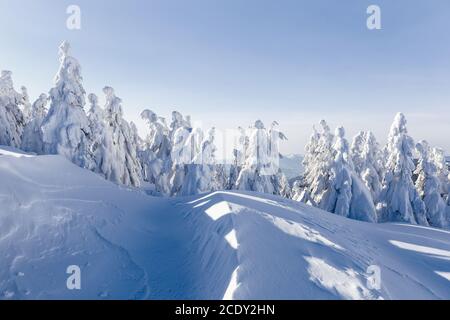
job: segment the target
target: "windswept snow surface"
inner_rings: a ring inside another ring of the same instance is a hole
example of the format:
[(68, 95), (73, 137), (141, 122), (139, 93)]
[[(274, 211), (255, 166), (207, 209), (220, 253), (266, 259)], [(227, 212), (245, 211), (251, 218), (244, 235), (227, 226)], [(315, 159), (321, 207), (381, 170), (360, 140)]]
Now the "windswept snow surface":
[[(89, 171), (77, 167), (60, 156), (25, 156), (9, 149), (0, 153), (0, 299), (423, 299), (450, 299), (450, 233), (442, 230), (403, 224), (373, 224), (351, 220), (282, 198), (254, 193), (218, 192), (195, 197), (170, 199), (150, 197), (137, 189), (120, 187)], [(71, 265), (78, 265), (81, 270), (81, 290), (68, 290), (66, 269)], [(381, 273), (380, 289), (374, 288), (367, 276), (369, 266), (379, 266)]]

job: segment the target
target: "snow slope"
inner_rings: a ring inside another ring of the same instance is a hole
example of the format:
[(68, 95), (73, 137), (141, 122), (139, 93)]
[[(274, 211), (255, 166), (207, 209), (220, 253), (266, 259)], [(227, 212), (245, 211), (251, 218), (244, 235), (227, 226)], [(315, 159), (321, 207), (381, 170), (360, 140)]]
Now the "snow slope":
[[(196, 197), (169, 199), (151, 197), (136, 189), (119, 187), (86, 170), (80, 169), (59, 156), (26, 156), (10, 149), (0, 152), (0, 269), (0, 299), (270, 299), (450, 299), (450, 232), (441, 230), (402, 224), (372, 224), (346, 219), (282, 198), (252, 193), (218, 192)], [(73, 291), (66, 289), (66, 268), (70, 265), (80, 265), (82, 289)], [(369, 265), (377, 265), (381, 270), (381, 289), (371, 289), (367, 282), (366, 271)]]

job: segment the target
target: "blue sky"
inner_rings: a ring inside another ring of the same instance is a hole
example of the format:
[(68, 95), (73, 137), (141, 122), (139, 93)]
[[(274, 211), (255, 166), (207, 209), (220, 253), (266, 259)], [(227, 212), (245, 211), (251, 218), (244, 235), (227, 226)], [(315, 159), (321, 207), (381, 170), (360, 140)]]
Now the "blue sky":
[[(205, 127), (213, 125), (225, 129), (248, 125), (258, 118), (268, 123), (276, 119), (289, 139), (282, 147), (283, 152), (301, 153), (310, 134), (312, 125), (324, 117), (332, 126), (343, 125), (350, 136), (363, 129), (372, 129), (383, 144), (396, 111), (403, 111), (408, 118), (410, 131), (416, 140), (423, 139), (450, 151), (450, 4), (447, 0), (419, 1), (311, 0), (160, 0), (156, 1), (142, 0), (120, 1), (116, 0), (72, 1), (50, 0), (0, 0), (0, 38), (2, 42), (0, 53), (0, 68), (12, 70), (16, 86), (26, 85), (33, 99), (41, 92), (48, 92), (58, 67), (57, 47), (65, 38), (72, 43), (72, 53), (82, 64), (85, 90), (100, 95), (102, 86), (111, 85), (123, 100), (126, 118), (137, 123), (141, 133), (145, 135), (145, 124), (138, 119), (141, 109), (150, 108), (166, 118), (174, 108), (201, 121)], [(66, 7), (71, 4), (78, 4), (82, 11), (82, 29), (77, 31), (66, 30)], [(366, 27), (366, 9), (371, 3), (381, 6), (382, 30), (369, 31)]]

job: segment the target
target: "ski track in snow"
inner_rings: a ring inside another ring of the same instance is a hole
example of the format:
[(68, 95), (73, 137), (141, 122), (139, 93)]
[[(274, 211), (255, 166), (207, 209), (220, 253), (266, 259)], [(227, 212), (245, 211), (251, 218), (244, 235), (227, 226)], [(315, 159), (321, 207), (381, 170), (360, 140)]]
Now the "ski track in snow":
[[(448, 231), (398, 224), (371, 224), (345, 219), (293, 201), (273, 196), (244, 192), (217, 192), (195, 197), (167, 199), (154, 198), (132, 189), (115, 186), (92, 173), (78, 168), (57, 156), (35, 157), (14, 156), (9, 153), (0, 157), (0, 223), (0, 299), (412, 299), (450, 299), (450, 235)], [(69, 291), (65, 286), (67, 265), (78, 264), (82, 270), (82, 291)], [(381, 289), (372, 289), (368, 287), (366, 271), (371, 264), (381, 268)], [(69, 178), (74, 179), (73, 186), (68, 185)]]

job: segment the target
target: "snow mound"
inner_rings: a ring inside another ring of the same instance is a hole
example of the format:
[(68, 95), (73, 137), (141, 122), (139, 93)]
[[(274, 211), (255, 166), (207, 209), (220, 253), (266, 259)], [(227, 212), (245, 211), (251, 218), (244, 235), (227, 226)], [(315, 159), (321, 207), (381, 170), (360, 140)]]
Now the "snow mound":
[(0, 146), (0, 156), (10, 156), (18, 158), (23, 157), (32, 157), (35, 155), (31, 154), (30, 154), (16, 148), (8, 146)]
[[(79, 168), (60, 156), (21, 156), (17, 153), (0, 148), (0, 277), (0, 299), (450, 299), (450, 233), (444, 230), (401, 224), (372, 224), (348, 219), (279, 197), (247, 192), (216, 192), (196, 197), (167, 199), (151, 197), (137, 189), (120, 187), (87, 170)], [(81, 268), (81, 290), (70, 290), (66, 288), (67, 268), (75, 264)], [(374, 269), (379, 268), (381, 281), (378, 288), (369, 280)]]

